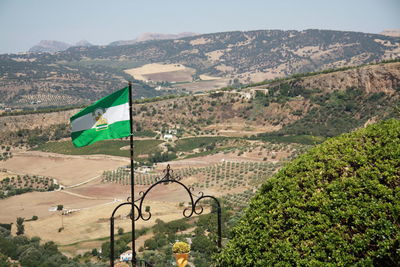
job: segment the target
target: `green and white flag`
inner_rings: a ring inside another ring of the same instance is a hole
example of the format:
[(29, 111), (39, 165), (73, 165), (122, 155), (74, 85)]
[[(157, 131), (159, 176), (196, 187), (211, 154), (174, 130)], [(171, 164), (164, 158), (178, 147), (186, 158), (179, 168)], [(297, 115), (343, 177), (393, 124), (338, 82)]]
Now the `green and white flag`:
[(87, 146), (101, 140), (121, 138), (130, 136), (130, 123), (129, 100), (129, 88), (126, 87), (103, 98), (82, 110), (70, 118), (72, 129), (71, 137), (73, 144), (77, 147)]

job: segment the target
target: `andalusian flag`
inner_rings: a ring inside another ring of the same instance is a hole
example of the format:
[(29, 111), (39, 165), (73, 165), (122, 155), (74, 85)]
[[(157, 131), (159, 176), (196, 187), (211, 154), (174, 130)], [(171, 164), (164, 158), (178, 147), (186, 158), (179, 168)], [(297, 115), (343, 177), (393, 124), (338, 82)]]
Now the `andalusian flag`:
[(72, 129), (71, 137), (73, 144), (77, 147), (87, 146), (101, 140), (121, 138), (130, 136), (130, 122), (129, 99), (129, 87), (126, 87), (103, 98), (82, 110), (70, 118)]

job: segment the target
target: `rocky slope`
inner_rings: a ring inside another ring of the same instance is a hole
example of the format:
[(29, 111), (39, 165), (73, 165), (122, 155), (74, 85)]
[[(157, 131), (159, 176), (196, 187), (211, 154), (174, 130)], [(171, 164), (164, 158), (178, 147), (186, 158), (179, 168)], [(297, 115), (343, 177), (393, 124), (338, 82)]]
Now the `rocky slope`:
[(368, 66), (361, 68), (357, 68), (349, 70), (318, 75), (301, 79), (298, 83), (299, 86), (310, 89), (320, 89), (327, 92), (337, 90), (343, 91), (347, 88), (362, 88), (365, 93), (375, 93), (382, 92), (388, 94), (392, 94), (398, 91), (400, 87), (400, 63), (391, 63), (389, 64), (383, 64)]
[(53, 125), (62, 124), (60, 123), (68, 124), (71, 116), (79, 111), (77, 108), (73, 110), (64, 111), (60, 112), (44, 113), (33, 114), (14, 116), (6, 116), (0, 117), (0, 135), (3, 135), (8, 132), (15, 132), (19, 130), (26, 129), (31, 130), (37, 128), (47, 128)]

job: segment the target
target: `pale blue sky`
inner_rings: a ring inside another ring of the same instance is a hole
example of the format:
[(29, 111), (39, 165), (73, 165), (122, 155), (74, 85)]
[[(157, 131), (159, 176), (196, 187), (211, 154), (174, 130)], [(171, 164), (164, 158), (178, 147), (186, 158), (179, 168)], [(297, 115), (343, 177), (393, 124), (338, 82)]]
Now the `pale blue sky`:
[(130, 0), (0, 0), (0, 53), (10, 53), (26, 51), (41, 40), (55, 40), (73, 43), (85, 39), (94, 44), (103, 45), (118, 40), (130, 40), (145, 32), (170, 33), (177, 33), (186, 31), (204, 33), (239, 30), (280, 29), (286, 30), (321, 29), (344, 30), (377, 33), (385, 29), (400, 28), (400, 0), (240, 0), (148, 0), (144, 1)]

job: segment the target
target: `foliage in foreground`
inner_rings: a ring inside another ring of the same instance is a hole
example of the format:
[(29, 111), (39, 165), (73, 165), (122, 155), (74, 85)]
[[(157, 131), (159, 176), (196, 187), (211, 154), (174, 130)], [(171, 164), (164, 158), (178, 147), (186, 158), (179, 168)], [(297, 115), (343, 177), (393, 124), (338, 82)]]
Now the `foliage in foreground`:
[(252, 200), (244, 216), (233, 230), (231, 240), (216, 258), (217, 266), (297, 266), (349, 266), (353, 265), (372, 266), (396, 266), (400, 261), (400, 228), (399, 224), (400, 206), (400, 120), (391, 119), (354, 132), (330, 139), (293, 162), (264, 184), (256, 196)]
[(16, 236), (12, 236), (9, 230), (3, 227), (7, 225), (2, 224), (0, 227), (0, 266), (21, 266), (34, 267), (38, 266), (55, 267), (66, 267), (85, 266), (89, 267), (102, 266), (107, 266), (104, 264), (98, 263), (81, 263), (76, 259), (72, 259), (68, 258), (61, 253), (55, 243), (50, 241), (43, 244), (40, 243), (40, 238), (34, 236), (30, 239), (23, 235)]

